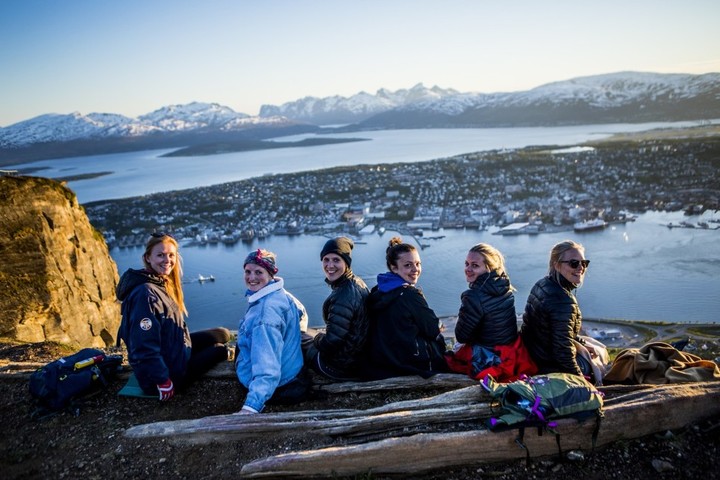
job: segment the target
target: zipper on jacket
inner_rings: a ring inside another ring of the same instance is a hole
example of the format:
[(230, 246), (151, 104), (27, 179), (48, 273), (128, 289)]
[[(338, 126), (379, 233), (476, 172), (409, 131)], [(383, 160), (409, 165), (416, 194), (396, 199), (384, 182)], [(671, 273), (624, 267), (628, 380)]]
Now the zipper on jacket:
[(430, 344), (429, 346), (428, 342), (425, 342), (426, 353), (428, 357), (428, 359), (429, 371), (433, 371), (432, 360), (432, 359), (430, 348)]

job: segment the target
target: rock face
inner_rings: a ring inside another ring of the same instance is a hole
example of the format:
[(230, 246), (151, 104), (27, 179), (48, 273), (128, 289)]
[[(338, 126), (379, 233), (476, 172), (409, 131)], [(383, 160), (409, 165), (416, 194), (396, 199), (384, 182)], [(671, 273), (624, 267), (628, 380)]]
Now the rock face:
[(42, 178), (15, 176), (0, 176), (0, 341), (36, 342), (53, 341), (77, 347), (102, 347), (111, 345), (114, 341), (120, 321), (120, 307), (115, 298), (115, 287), (118, 281), (117, 268), (109, 253), (103, 236), (91, 226), (83, 209), (79, 206), (75, 194), (58, 182)]

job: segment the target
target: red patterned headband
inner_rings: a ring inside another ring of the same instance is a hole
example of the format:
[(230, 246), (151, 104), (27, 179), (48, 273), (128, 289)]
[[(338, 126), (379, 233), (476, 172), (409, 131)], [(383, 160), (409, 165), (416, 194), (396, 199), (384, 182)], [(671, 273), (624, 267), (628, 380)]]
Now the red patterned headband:
[(276, 267), (274, 258), (266, 252), (263, 253), (263, 250), (259, 249), (253, 252), (249, 253), (244, 262), (243, 266), (247, 265), (248, 263), (252, 263), (260, 266), (267, 270), (270, 274), (274, 276), (278, 272), (278, 268)]

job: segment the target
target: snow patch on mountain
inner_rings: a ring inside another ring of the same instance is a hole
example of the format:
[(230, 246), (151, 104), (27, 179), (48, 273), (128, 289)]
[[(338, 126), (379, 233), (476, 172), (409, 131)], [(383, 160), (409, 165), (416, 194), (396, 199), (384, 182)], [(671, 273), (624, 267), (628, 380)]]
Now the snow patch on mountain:
[(278, 115), (300, 121), (305, 121), (318, 124), (327, 122), (344, 123), (357, 122), (376, 114), (396, 108), (419, 103), (436, 101), (449, 96), (459, 95), (458, 91), (451, 89), (445, 89), (435, 86), (428, 88), (420, 83), (409, 89), (401, 89), (394, 92), (386, 89), (380, 89), (373, 95), (366, 92), (360, 92), (350, 97), (334, 96), (321, 98), (313, 97), (307, 97), (278, 106), (268, 105), (263, 105), (260, 110), (260, 117)]
[(415, 104), (397, 108), (398, 111), (425, 111), (450, 115), (458, 115), (470, 109), (500, 107), (521, 107), (542, 104), (564, 105), (578, 103), (583, 103), (593, 107), (608, 109), (638, 103), (692, 98), (720, 88), (720, 73), (713, 73), (701, 75), (681, 74), (664, 74), (637, 72), (621, 72), (609, 74), (583, 77), (545, 84), (527, 91), (520, 92), (485, 94), (460, 94), (446, 97), (430, 102), (420, 102)]
[(5, 148), (18, 147), (37, 143), (62, 142), (84, 139), (98, 139), (112, 137), (138, 137), (154, 133), (188, 132), (195, 131), (231, 131), (266, 125), (280, 125), (292, 123), (282, 117), (259, 118), (236, 112), (228, 107), (213, 103), (193, 102), (185, 105), (172, 105), (160, 108), (150, 113), (134, 118), (108, 113), (91, 113), (86, 115), (76, 112), (69, 114), (46, 114), (0, 129), (0, 147)]
[(151, 129), (148, 125), (138, 129), (130, 118), (115, 114), (95, 113), (83, 115), (77, 111), (70, 114), (45, 114), (17, 123), (5, 128), (0, 129), (0, 146), (16, 146), (37, 143), (56, 141), (66, 141), (96, 137), (126, 135), (132, 134), (141, 135), (148, 133)]
[(139, 116), (138, 120), (144, 124), (151, 125), (167, 132), (184, 131), (203, 129), (223, 129), (228, 123), (246, 119), (248, 115), (236, 112), (230, 108), (216, 103), (207, 104), (207, 103), (192, 102), (191, 104), (166, 106), (145, 115)]

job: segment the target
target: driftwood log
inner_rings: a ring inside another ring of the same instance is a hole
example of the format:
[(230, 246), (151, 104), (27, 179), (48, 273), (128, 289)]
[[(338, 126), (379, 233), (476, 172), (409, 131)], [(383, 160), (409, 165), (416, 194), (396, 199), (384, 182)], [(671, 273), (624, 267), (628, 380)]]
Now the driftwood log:
[[(478, 382), (463, 374), (448, 373), (444, 374), (438, 374), (426, 379), (416, 376), (409, 376), (397, 377), (374, 381), (358, 382), (327, 382), (323, 377), (313, 376), (313, 389), (331, 394), (355, 392), (359, 393), (368, 392), (412, 390), (416, 391), (425, 390), (459, 388), (476, 384)], [(222, 362), (207, 372), (205, 376), (213, 378), (225, 378), (237, 381), (232, 362)]]
[[(430, 397), (393, 403), (367, 410), (317, 410), (247, 416), (225, 415), (186, 420), (154, 423), (132, 427), (124, 433), (131, 438), (163, 438), (174, 443), (192, 444), (239, 440), (250, 437), (279, 438), (299, 434), (316, 437), (321, 448), (277, 455), (247, 463), (240, 472), (246, 478), (276, 478), (327, 477), (370, 473), (418, 473), (440, 468), (461, 466), (524, 458), (527, 453), (516, 444), (517, 430), (491, 432), (482, 427), (482, 420), (493, 415), (487, 393), (478, 384)], [(682, 427), (690, 423), (720, 415), (720, 382), (687, 384), (600, 387), (606, 395), (605, 413), (596, 446)], [(567, 418), (558, 423), (562, 449), (591, 449), (594, 421), (580, 423)], [(533, 457), (556, 454), (558, 449), (554, 435), (537, 436), (535, 431), (527, 430), (524, 439), (528, 454)], [(416, 433), (425, 429), (442, 430), (442, 425), (451, 423), (455, 428), (464, 427), (464, 431), (436, 433)], [(369, 438), (383, 439), (351, 444)]]
[(276, 413), (246, 416), (242, 415), (221, 415), (188, 420), (158, 422), (135, 426), (126, 430), (125, 435), (132, 438), (153, 438), (162, 437), (173, 443), (202, 443), (239, 440), (245, 438), (273, 435), (281, 436), (299, 432), (305, 435), (336, 437), (370, 436), (407, 429), (467, 420), (476, 420), (491, 416), (487, 394), (482, 387), (477, 385), (454, 390), (431, 397), (397, 402), (366, 410), (339, 409)]
[[(302, 451), (273, 456), (246, 464), (241, 470), (241, 478), (297, 478), (315, 476), (333, 477), (338, 475), (417, 473), (438, 469), (525, 458), (526, 452), (517, 445), (517, 430), (493, 433), (487, 430), (426, 434), (389, 439), (357, 445)], [(720, 382), (655, 386), (628, 393), (619, 401), (613, 401), (606, 407), (596, 446), (601, 446), (620, 440), (642, 437), (654, 433), (680, 428), (687, 424), (720, 415)], [(590, 421), (580, 423), (569, 418), (558, 422), (557, 430), (560, 434), (561, 446), (564, 450), (580, 449), (589, 451), (592, 447), (592, 433), (596, 422)], [(556, 454), (559, 448), (553, 435), (537, 435), (528, 429), (523, 440), (531, 457)]]
[(326, 383), (327, 384), (317, 383), (312, 386), (316, 390), (334, 394), (351, 392), (358, 393), (367, 392), (411, 390), (415, 391), (424, 390), (442, 389), (459, 388), (468, 386), (477, 385), (477, 381), (464, 374), (448, 373), (444, 374), (438, 374), (426, 379), (416, 376), (411, 376), (397, 377), (374, 381), (358, 382)]

